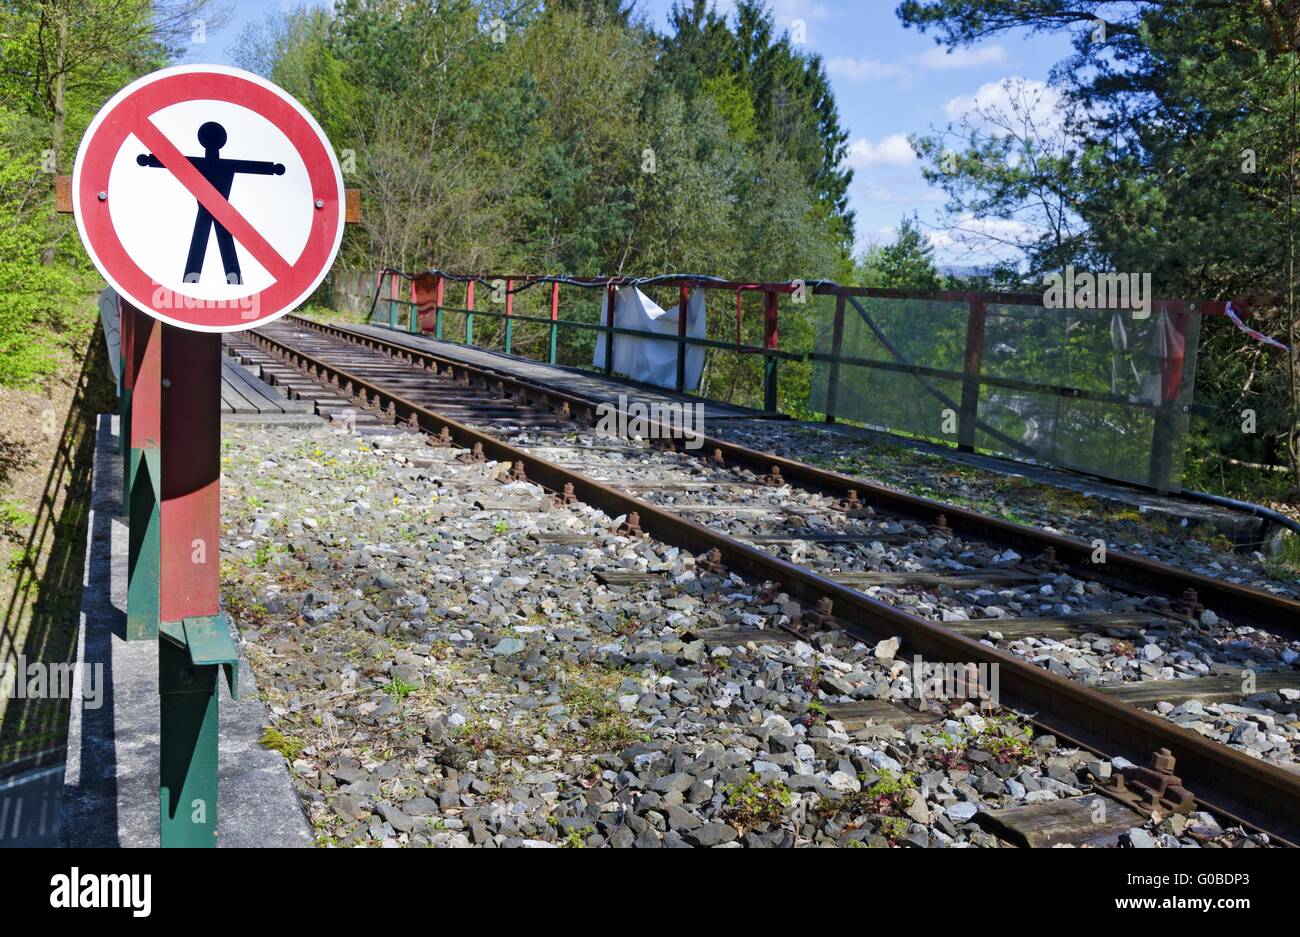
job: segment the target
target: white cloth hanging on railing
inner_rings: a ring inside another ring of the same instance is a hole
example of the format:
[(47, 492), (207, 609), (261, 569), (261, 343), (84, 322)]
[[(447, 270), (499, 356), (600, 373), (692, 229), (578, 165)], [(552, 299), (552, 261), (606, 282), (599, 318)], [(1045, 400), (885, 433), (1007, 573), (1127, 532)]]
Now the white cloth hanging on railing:
[[(671, 389), (676, 387), (677, 342), (616, 333), (613, 342), (613, 370), (637, 381)], [(673, 337), (678, 335), (679, 307), (662, 308), (638, 289), (617, 289), (614, 322), (615, 328), (635, 330)], [(704, 291), (697, 288), (691, 295), (687, 305), (687, 337), (703, 339), (706, 335), (706, 311)], [(685, 355), (685, 390), (695, 390), (699, 387), (705, 359), (705, 348), (688, 344)], [(606, 334), (597, 332), (592, 364), (597, 370), (605, 367)], [(600, 319), (602, 327), (608, 322), (608, 290), (603, 295)]]

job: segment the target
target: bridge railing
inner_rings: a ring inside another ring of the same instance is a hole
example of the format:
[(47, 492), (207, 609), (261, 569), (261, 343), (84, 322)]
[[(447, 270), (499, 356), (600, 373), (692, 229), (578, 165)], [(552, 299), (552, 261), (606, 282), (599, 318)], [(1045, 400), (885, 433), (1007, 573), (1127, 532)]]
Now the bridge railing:
[[(808, 361), (808, 353), (781, 350), (778, 323), (780, 298), (807, 289), (802, 284), (743, 283), (712, 278), (670, 276), (638, 279), (622, 277), (575, 278), (571, 277), (462, 275), (434, 272), (411, 276), (389, 270), (377, 274), (376, 297), (369, 314), (370, 322), (473, 345), (479, 344), (476, 319), (500, 323), (493, 336), (495, 345), (508, 354), (515, 353), (518, 330), (531, 326), (542, 331), (545, 353), (537, 357), (552, 364), (575, 364), (591, 368), (589, 352), (600, 342), (604, 351), (604, 374), (614, 375), (614, 346), (619, 337), (644, 338), (677, 346), (674, 391), (688, 392), (687, 351), (693, 347), (762, 358), (762, 408), (777, 413), (779, 361)], [(677, 335), (627, 328), (615, 325), (616, 290), (628, 287), (676, 293), (678, 310)], [(735, 338), (728, 339), (687, 335), (689, 297), (695, 288), (736, 294)], [(540, 314), (517, 311), (516, 300), (523, 292), (544, 288)], [(560, 340), (566, 329), (591, 340), (578, 340), (567, 350)], [(563, 299), (564, 307), (586, 317), (561, 316), (562, 288), (570, 292)], [(752, 312), (756, 298), (763, 306), (755, 329)], [(572, 300), (575, 293), (588, 301)], [(757, 342), (745, 337), (757, 333)]]
[[(676, 391), (687, 391), (686, 354), (693, 347), (761, 360), (762, 406), (771, 413), (778, 409), (778, 377), (783, 366), (809, 388), (806, 408), (832, 422), (840, 419), (1023, 460), (1063, 466), (1164, 490), (1180, 488), (1190, 414), (1205, 411), (1192, 401), (1201, 317), (1225, 314), (1231, 304), (1221, 301), (1151, 300), (1140, 309), (1130, 305), (1085, 309), (1048, 307), (1043, 294), (859, 288), (824, 281), (751, 283), (692, 276), (582, 278), (520, 275), (457, 275), (435, 270), (413, 276), (389, 270), (377, 274), (367, 304), (371, 322), (469, 344), (485, 344), (518, 355), (520, 334), (527, 332), (524, 356), (590, 368), (595, 342), (604, 343), (604, 372), (613, 374), (615, 343), (626, 336), (676, 344)], [(677, 335), (615, 326), (613, 292), (631, 286), (678, 301)], [(694, 289), (735, 294), (735, 324), (718, 320), (713, 301), (706, 338), (687, 335), (687, 302)], [(783, 313), (788, 331), (796, 348), (781, 347)], [(521, 295), (529, 298), (523, 312), (516, 305)], [(1250, 301), (1236, 301), (1236, 310), (1247, 310)]]

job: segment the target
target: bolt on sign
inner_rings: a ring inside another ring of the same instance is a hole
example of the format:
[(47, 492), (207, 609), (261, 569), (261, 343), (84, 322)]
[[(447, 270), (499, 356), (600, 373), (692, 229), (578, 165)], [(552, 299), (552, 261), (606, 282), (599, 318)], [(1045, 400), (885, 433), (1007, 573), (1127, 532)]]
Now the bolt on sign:
[(267, 324), (304, 302), (324, 279), (339, 249), (345, 221), (345, 196), (340, 168), (331, 145), (313, 117), (286, 92), (256, 75), (216, 65), (166, 68), (141, 78), (113, 96), (91, 122), (80, 145), (70, 183), (72, 208), (83, 243), (96, 266), (120, 297), (122, 502), (130, 527), (125, 638), (155, 641), (158, 647), (160, 844), (164, 846), (214, 846), (217, 840), (218, 696), (222, 671), (235, 695), (239, 655), (219, 599), (221, 334)]
[(212, 332), (236, 331), (267, 323), (295, 308), (319, 286), (337, 254), (344, 228), (342, 174), (333, 150), (317, 122), (293, 97), (261, 77), (232, 68), (202, 65), (168, 68), (143, 77), (116, 94), (90, 123), (76, 158), (72, 180), (73, 210), (81, 237), (93, 262), (112, 287), (133, 306), (167, 323), (184, 328)]

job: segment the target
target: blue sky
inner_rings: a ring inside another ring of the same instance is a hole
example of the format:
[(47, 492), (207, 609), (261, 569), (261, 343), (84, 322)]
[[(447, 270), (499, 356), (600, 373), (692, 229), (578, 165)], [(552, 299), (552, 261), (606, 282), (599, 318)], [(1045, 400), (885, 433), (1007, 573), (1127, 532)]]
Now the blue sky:
[[(1001, 82), (1016, 78), (1033, 83), (1045, 82), (1051, 66), (1069, 53), (1066, 35), (1008, 35), (949, 56), (929, 37), (902, 26), (895, 14), (896, 0), (770, 0), (779, 28), (788, 29), (804, 23), (807, 50), (822, 55), (830, 72), (843, 123), (851, 137), (849, 164), (856, 170), (850, 200), (857, 214), (858, 246), (889, 241), (901, 217), (916, 212), (928, 226), (941, 263), (986, 263), (991, 257), (975, 255), (953, 242), (952, 229), (989, 223), (980, 219), (951, 221), (944, 218), (942, 193), (926, 184), (905, 138), (941, 127), (958, 118), (975, 103), (994, 103), (1001, 97)], [(290, 0), (235, 0), (235, 21), (209, 38), (207, 47), (186, 58), (229, 62), (230, 51), (245, 24), (261, 22), (269, 10), (299, 6)], [(641, 9), (657, 24), (664, 27), (673, 0), (640, 0)], [(1051, 89), (1043, 91), (1045, 107), (1054, 104)], [(720, 11), (732, 9), (732, 0), (717, 0)]]

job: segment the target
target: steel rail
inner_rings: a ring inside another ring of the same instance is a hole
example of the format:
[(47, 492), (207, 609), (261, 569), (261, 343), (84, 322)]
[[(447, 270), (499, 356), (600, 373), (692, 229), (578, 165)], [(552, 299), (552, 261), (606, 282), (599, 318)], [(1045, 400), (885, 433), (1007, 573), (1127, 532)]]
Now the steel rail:
[(578, 499), (615, 517), (638, 513), (643, 531), (660, 540), (701, 554), (717, 549), (725, 566), (759, 581), (780, 582), (792, 596), (811, 606), (830, 598), (837, 621), (861, 637), (900, 637), (911, 652), (931, 661), (997, 666), (1001, 704), (1025, 711), (1054, 733), (1095, 750), (1143, 764), (1152, 752), (1165, 747), (1175, 756), (1183, 783), (1207, 809), (1266, 831), (1288, 845), (1300, 842), (1300, 775), (1219, 744), (1146, 711), (1121, 703), (1002, 651), (884, 603), (861, 592), (509, 444), (491, 434), (445, 416), (358, 375), (255, 330), (247, 334), (298, 369), (343, 387), (346, 392), (371, 395), (398, 419), (431, 435), (447, 431), (454, 443), (467, 449), (479, 444), (485, 457), (500, 462), (523, 464), (531, 480), (556, 493), (569, 484)]
[[(721, 439), (701, 435), (701, 447), (686, 453), (705, 457), (719, 451), (726, 460), (765, 475), (775, 465), (787, 481), (844, 499), (852, 490), (866, 503), (898, 515), (933, 522), (942, 515), (948, 528), (962, 536), (989, 541), (1025, 554), (1053, 550), (1056, 561), (1072, 574), (1130, 593), (1156, 592), (1192, 608), (1199, 604), (1215, 607), (1224, 614), (1294, 639), (1300, 638), (1300, 602), (1262, 590), (1183, 570), (1123, 551), (1107, 550), (1105, 563), (1094, 563), (1095, 544), (1075, 537), (1038, 530), (982, 514), (969, 509), (912, 494)], [(416, 357), (470, 373), (490, 374), (507, 389), (566, 402), (576, 411), (595, 411), (602, 401), (514, 377), (508, 374), (334, 324), (318, 323), (292, 315), (295, 323), (409, 360)], [(672, 428), (646, 421), (667, 434)]]

